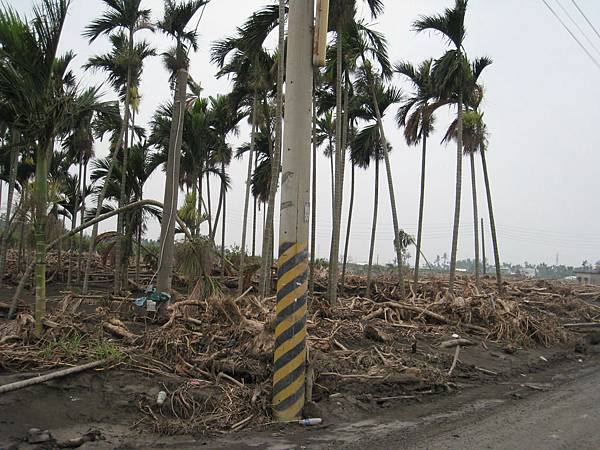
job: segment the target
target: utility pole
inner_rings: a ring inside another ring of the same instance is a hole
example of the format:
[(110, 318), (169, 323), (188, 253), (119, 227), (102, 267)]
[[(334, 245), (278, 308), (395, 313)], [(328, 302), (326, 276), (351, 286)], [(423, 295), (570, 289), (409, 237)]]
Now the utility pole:
[(275, 418), (281, 421), (293, 420), (301, 417), (305, 401), (307, 291), (308, 285), (308, 243), (310, 212), (310, 172), (313, 80), (313, 36), (314, 0), (294, 0), (289, 3), (286, 78), (286, 107), (282, 159), (282, 174), (280, 214), (278, 273), (272, 405)]
[(481, 217), (481, 236), (482, 256), (482, 263), (483, 275), (486, 275), (487, 270), (486, 267), (486, 263), (485, 242), (484, 221), (483, 217), (482, 219)]

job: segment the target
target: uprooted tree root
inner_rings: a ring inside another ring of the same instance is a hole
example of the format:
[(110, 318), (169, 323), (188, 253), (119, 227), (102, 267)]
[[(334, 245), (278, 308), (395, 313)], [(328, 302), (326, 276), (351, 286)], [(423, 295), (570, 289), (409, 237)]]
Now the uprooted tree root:
[[(108, 359), (121, 369), (149, 374), (167, 395), (166, 401), (158, 406), (155, 395), (139, 395), (137, 401), (146, 423), (150, 423), (154, 431), (165, 434), (214, 432), (222, 430), (238, 430), (250, 424), (269, 422), (274, 331), (274, 298), (260, 299), (250, 294), (236, 298), (217, 293), (207, 300), (182, 299), (170, 306), (163, 320), (148, 316), (144, 310), (122, 306), (128, 300), (102, 297), (86, 299), (68, 294), (44, 321), (44, 336), (40, 339), (33, 338), (34, 318), (23, 311), (15, 321), (0, 323), (0, 366), (7, 370), (38, 370), (94, 359)], [(507, 347), (550, 346), (568, 343), (574, 334), (561, 325), (570, 322), (593, 322), (600, 314), (600, 308), (590, 302), (600, 298), (600, 291), (566, 284), (528, 281), (506, 283), (501, 294), (496, 291), (491, 280), (485, 280), (479, 290), (467, 279), (460, 280), (459, 296), (448, 296), (446, 280), (430, 279), (416, 285), (408, 285), (409, 298), (401, 298), (394, 280), (381, 278), (374, 283), (372, 299), (363, 298), (366, 287), (364, 278), (350, 277), (345, 294), (349, 295), (332, 306), (319, 296), (309, 299), (308, 330), (308, 387), (315, 401), (328, 398), (333, 393), (351, 392), (359, 399), (411, 398), (436, 391), (448, 385), (451, 353), (439, 351), (439, 344), (457, 333), (473, 342), (494, 342)], [(461, 372), (460, 363), (454, 372)]]

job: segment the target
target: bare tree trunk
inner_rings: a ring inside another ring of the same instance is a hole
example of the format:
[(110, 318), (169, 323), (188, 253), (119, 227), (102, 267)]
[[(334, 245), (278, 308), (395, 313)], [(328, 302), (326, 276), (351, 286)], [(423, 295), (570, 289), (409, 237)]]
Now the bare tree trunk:
[(370, 67), (366, 62), (364, 54), (360, 55), (367, 70), (367, 74), (371, 88), (371, 93), (376, 117), (380, 134), (380, 138), (383, 150), (384, 162), (385, 162), (391, 208), (394, 230), (394, 244), (398, 267), (398, 273), (399, 293), (403, 298), (405, 294), (403, 267), (403, 253), (400, 241), (400, 231), (395, 196), (391, 166), (389, 158), (388, 143), (386, 137), (381, 114), (375, 88), (375, 85)]
[(140, 220), (140, 225), (137, 230), (137, 234), (136, 241), (137, 245), (136, 260), (136, 270), (135, 279), (136, 283), (140, 283), (141, 260), (141, 251), (142, 229), (141, 222)]
[(481, 218), (481, 237), (482, 259), (482, 271), (483, 275), (486, 275), (487, 271), (487, 267), (486, 266), (487, 264), (485, 246), (485, 239), (484, 224), (484, 220), (485, 219)]
[(35, 232), (36, 252), (35, 263), (36, 261), (35, 274), (35, 332), (38, 337), (41, 335), (43, 325), (42, 320), (46, 313), (46, 243), (47, 221), (48, 183), (48, 155), (53, 149), (54, 143), (52, 139), (48, 142), (47, 147), (38, 147), (37, 151), (35, 181)]
[(207, 203), (208, 209), (207, 207), (208, 223), (209, 232), (208, 235), (211, 236), (212, 234), (212, 230), (213, 226), (212, 217), (211, 195), (210, 184), (210, 172), (207, 172), (206, 177), (207, 199)]
[(222, 275), (224, 278), (225, 274), (225, 243), (226, 221), (226, 191), (224, 182), (225, 172), (225, 166), (223, 162), (221, 165), (222, 177), (223, 177), (222, 186), (222, 190), (223, 206), (221, 232), (221, 253)]
[(377, 154), (375, 157), (375, 176), (374, 199), (373, 215), (371, 235), (369, 258), (368, 266), (367, 279), (367, 286), (366, 297), (370, 298), (371, 294), (372, 284), (372, 270), (374, 251), (376, 237), (378, 213), (379, 189), (379, 159)]
[(8, 225), (11, 219), (12, 206), (14, 193), (16, 182), (20, 138), (20, 134), (17, 130), (12, 130), (12, 147), (10, 153), (10, 170), (5, 221), (5, 231), (0, 240), (0, 286), (2, 286), (6, 264), (7, 250), (10, 234), (8, 229)]
[[(85, 205), (87, 174), (87, 162), (82, 158), (82, 162), (79, 166), (83, 168), (83, 176), (81, 172), (80, 173), (81, 188), (80, 195), (81, 219), (80, 223), (83, 225), (85, 221)], [(79, 236), (79, 240), (77, 262), (77, 282), (79, 282), (81, 277), (81, 269), (84, 241), (84, 235), (83, 230)]]
[(343, 136), (343, 88), (342, 84), (343, 76), (343, 52), (342, 21), (341, 16), (337, 25), (337, 40), (336, 44), (337, 50), (336, 93), (336, 124), (335, 181), (333, 219), (329, 266), (328, 289), (328, 297), (330, 305), (335, 305), (337, 301), (339, 252), (341, 221), (343, 197), (343, 182), (345, 158), (345, 149), (342, 142)]
[(220, 218), (223, 205), (223, 194), (224, 184), (222, 181), (221, 184), (219, 195), (219, 199), (215, 216), (215, 219), (212, 228), (212, 232), (210, 236), (211, 241), (215, 242), (214, 241)]
[(167, 177), (165, 186), (164, 209), (161, 224), (161, 235), (160, 239), (161, 249), (157, 279), (157, 291), (171, 293), (173, 263), (174, 259), (174, 247), (175, 219), (177, 215), (181, 150), (183, 130), (183, 120), (187, 87), (188, 73), (185, 69), (180, 69), (177, 74), (176, 86), (174, 96), (174, 112), (170, 131), (169, 154), (167, 165)]
[(245, 192), (245, 198), (241, 245), (240, 250), (240, 262), (238, 270), (238, 295), (241, 295), (243, 291), (244, 271), (245, 256), (246, 250), (246, 241), (250, 190), (252, 171), (255, 146), (257, 127), (257, 96), (255, 91), (254, 94), (252, 113), (252, 121), (251, 140), (247, 174)]
[(480, 151), (485, 182), (488, 207), (489, 218), (492, 237), (493, 250), (496, 269), (496, 274), (498, 289), (500, 292), (503, 290), (502, 283), (501, 269), (498, 245), (492, 200), (491, 190), (484, 147), (480, 147)]
[(476, 288), (480, 288), (479, 251), (479, 228), (478, 230), (479, 223), (477, 201), (477, 188), (476, 184), (475, 161), (473, 152), (472, 150), (469, 154), (471, 169), (472, 198), (473, 202), (474, 233), (475, 257), (475, 274)]
[[(311, 233), (310, 254), (309, 279), (309, 292), (311, 296), (314, 296), (314, 286), (315, 282), (314, 278), (314, 274), (316, 255), (316, 232), (317, 210), (317, 155), (318, 147), (316, 137), (317, 126), (316, 96), (313, 91), (312, 129), (312, 177), (311, 208)], [(317, 78), (315, 69), (314, 79), (316, 83)]]
[(427, 141), (427, 134), (426, 127), (424, 124), (423, 128), (421, 168), (421, 175), (420, 198), (419, 207), (418, 226), (416, 248), (414, 280), (415, 285), (418, 281), (419, 277), (420, 262), (422, 238), (425, 193), (426, 181), (426, 163)]
[[(253, 205), (252, 240), (252, 257), (256, 257), (256, 237), (257, 227), (256, 223), (257, 219), (257, 211), (258, 201), (256, 196), (253, 196)], [(254, 173), (256, 173), (257, 163), (257, 159), (255, 156), (254, 161)], [(263, 240), (266, 238), (263, 236)]]
[(342, 269), (341, 282), (341, 291), (343, 292), (345, 285), (345, 278), (347, 265), (348, 253), (351, 230), (351, 226), (354, 203), (355, 189), (355, 166), (353, 162), (351, 165), (351, 193), (348, 213), (348, 217), (346, 233), (344, 252), (344, 256)]
[(457, 143), (457, 155), (455, 201), (451, 256), (450, 267), (449, 294), (454, 295), (454, 284), (456, 276), (456, 266), (458, 242), (459, 235), (460, 219), (461, 198), (462, 190), (462, 168), (463, 146), (463, 98), (462, 91), (459, 95), (458, 110)]
[(330, 164), (331, 186), (331, 194), (332, 210), (331, 208), (332, 214), (332, 220), (333, 218), (333, 214), (335, 210), (335, 178), (334, 161), (334, 157), (335, 153), (331, 153), (329, 160), (330, 160)]
[(265, 297), (271, 289), (271, 269), (274, 245), (274, 225), (275, 201), (278, 185), (281, 161), (282, 133), (283, 107), (283, 91), (285, 75), (285, 61), (283, 56), (285, 55), (285, 32), (286, 0), (279, 0), (279, 9), (278, 52), (280, 56), (278, 60), (277, 89), (277, 95), (276, 99), (277, 105), (275, 124), (275, 142), (272, 160), (269, 196), (267, 208), (266, 226), (264, 228), (262, 255), (261, 296)]

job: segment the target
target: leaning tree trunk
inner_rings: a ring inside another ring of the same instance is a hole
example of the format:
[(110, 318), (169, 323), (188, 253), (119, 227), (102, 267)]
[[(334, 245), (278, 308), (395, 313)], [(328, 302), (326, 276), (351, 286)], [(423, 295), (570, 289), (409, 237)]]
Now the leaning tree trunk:
[(343, 94), (342, 90), (343, 68), (343, 48), (342, 25), (341, 17), (337, 25), (337, 40), (336, 44), (337, 50), (336, 93), (336, 135), (334, 193), (334, 205), (332, 231), (329, 266), (328, 289), (328, 297), (330, 305), (335, 305), (337, 301), (339, 253), (341, 222), (343, 194), (343, 183), (345, 156), (345, 150), (342, 140), (343, 128)]
[(355, 191), (355, 166), (352, 162), (351, 169), (351, 193), (348, 213), (348, 217), (346, 233), (345, 242), (343, 264), (342, 268), (341, 283), (341, 289), (343, 293), (345, 285), (345, 278), (347, 265), (348, 253), (351, 230), (351, 226), (353, 211)]
[(398, 275), (399, 293), (402, 298), (405, 294), (403, 267), (403, 253), (400, 240), (400, 231), (396, 204), (392, 173), (388, 150), (388, 146), (378, 101), (372, 74), (370, 67), (366, 62), (364, 54), (362, 54), (363, 65), (367, 68), (368, 81), (371, 87), (371, 94), (377, 122), (380, 134), (380, 139), (382, 147), (387, 177), (391, 208), (394, 231), (394, 244), (398, 267)]
[(502, 285), (502, 281), (500, 261), (495, 222), (492, 200), (491, 190), (485, 154), (485, 149), (481, 145), (480, 150), (485, 183), (489, 217), (492, 238), (493, 248), (496, 270), (496, 275), (498, 288), (499, 292), (503, 290)]
[(39, 146), (37, 150), (35, 181), (35, 240), (36, 244), (35, 287), (35, 332), (38, 337), (41, 336), (43, 327), (42, 320), (46, 313), (46, 242), (47, 220), (48, 184), (48, 155), (53, 147), (53, 140), (49, 140), (47, 148), (43, 146)]
[(13, 130), (13, 138), (12, 147), (10, 153), (10, 169), (6, 211), (5, 222), (5, 228), (0, 241), (0, 286), (2, 286), (6, 264), (7, 250), (8, 243), (10, 236), (8, 229), (8, 225), (11, 219), (12, 206), (17, 174), (18, 157), (19, 151), (18, 146), (20, 142), (20, 135), (17, 131)]
[(177, 213), (181, 151), (183, 128), (183, 121), (185, 110), (185, 103), (187, 88), (188, 72), (184, 69), (180, 69), (177, 74), (177, 78), (174, 96), (174, 105), (170, 136), (164, 199), (164, 209), (161, 224), (160, 244), (161, 248), (157, 280), (157, 292), (171, 293), (172, 276), (175, 248), (174, 242), (175, 226), (175, 220)]
[(377, 226), (378, 212), (379, 190), (379, 159), (378, 155), (375, 155), (375, 176), (374, 199), (373, 216), (371, 236), (370, 246), (368, 267), (367, 276), (367, 286), (366, 297), (370, 298), (371, 294), (372, 284), (372, 269), (374, 252), (376, 236)]
[[(257, 223), (256, 225), (257, 217), (257, 213), (258, 201), (257, 197), (253, 195), (253, 210), (252, 233), (252, 257), (256, 257), (256, 241)], [(254, 173), (256, 173), (257, 165), (257, 158), (254, 158)], [(263, 235), (263, 241), (265, 238)]]
[(210, 235), (210, 239), (214, 244), (214, 241), (223, 206), (223, 198), (222, 191), (224, 187), (223, 181), (221, 181), (221, 185), (219, 195), (219, 199), (212, 228), (212, 231)]
[(275, 141), (271, 169), (271, 175), (267, 211), (266, 224), (264, 230), (262, 253), (261, 296), (265, 297), (271, 289), (271, 266), (274, 244), (273, 242), (274, 230), (275, 199), (277, 191), (281, 159), (282, 137), (283, 103), (283, 93), (285, 69), (285, 20), (286, 0), (279, 0), (279, 21), (278, 48), (279, 56), (278, 60), (277, 87), (275, 129)]
[(469, 154), (471, 170), (472, 197), (473, 203), (474, 234), (475, 236), (474, 240), (475, 250), (475, 272), (476, 288), (479, 289), (480, 287), (480, 269), (479, 265), (480, 261), (479, 256), (479, 221), (478, 217), (477, 196), (476, 176), (475, 169), (475, 161), (473, 152), (472, 150)]
[(252, 117), (251, 140), (247, 174), (245, 192), (245, 197), (243, 223), (240, 253), (240, 261), (238, 271), (238, 295), (242, 295), (243, 289), (245, 256), (246, 248), (247, 226), (250, 195), (250, 191), (252, 172), (252, 166), (254, 155), (257, 127), (257, 96), (255, 91), (254, 96), (252, 112)]
[(420, 262), (422, 238), (425, 193), (426, 181), (426, 163), (427, 141), (427, 128), (424, 124), (423, 128), (421, 168), (421, 175), (420, 196), (419, 207), (418, 226), (416, 248), (414, 280), (415, 285), (418, 281), (419, 277)]
[(462, 168), (463, 146), (463, 95), (461, 91), (459, 94), (458, 109), (457, 142), (456, 184), (455, 191), (455, 204), (451, 253), (450, 268), (449, 292), (452, 296), (454, 293), (454, 286), (456, 275), (456, 268), (458, 241), (459, 236), (460, 218), (461, 199), (462, 189)]
[[(310, 251), (309, 282), (309, 292), (311, 297), (314, 296), (314, 288), (315, 282), (314, 277), (316, 254), (316, 240), (317, 200), (317, 155), (318, 147), (316, 137), (317, 124), (316, 101), (316, 97), (313, 91), (312, 131), (312, 180), (311, 203), (311, 233)], [(313, 79), (317, 80), (316, 75)], [(315, 69), (315, 76), (317, 71)]]
[[(154, 200), (147, 199), (125, 205), (123, 208), (114, 210), (100, 215), (69, 232), (55, 239), (46, 246), (44, 252), (46, 253), (63, 240), (68, 239), (85, 229), (111, 218), (120, 213), (143, 207), (147, 205), (165, 209), (163, 204)], [(13, 296), (8, 315), (9, 319), (13, 318), (17, 308), (18, 301), (23, 291), (26, 280), (30, 277), (35, 265), (36, 259), (28, 265), (22, 277)], [(178, 216), (175, 216), (177, 223), (188, 239), (194, 238), (186, 225)]]

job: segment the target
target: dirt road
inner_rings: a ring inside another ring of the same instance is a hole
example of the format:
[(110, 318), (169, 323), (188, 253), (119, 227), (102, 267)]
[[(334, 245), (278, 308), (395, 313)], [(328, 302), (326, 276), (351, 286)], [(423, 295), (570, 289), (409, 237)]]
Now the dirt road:
[(223, 440), (217, 448), (268, 448), (273, 450), (291, 448), (322, 449), (462, 449), (600, 449), (600, 388), (600, 360), (595, 357), (581, 362), (574, 358), (570, 364), (538, 373), (524, 374), (513, 380), (467, 390), (434, 403), (414, 408), (396, 409), (381, 417), (311, 431), (291, 428), (269, 436), (247, 436), (243, 443)]

